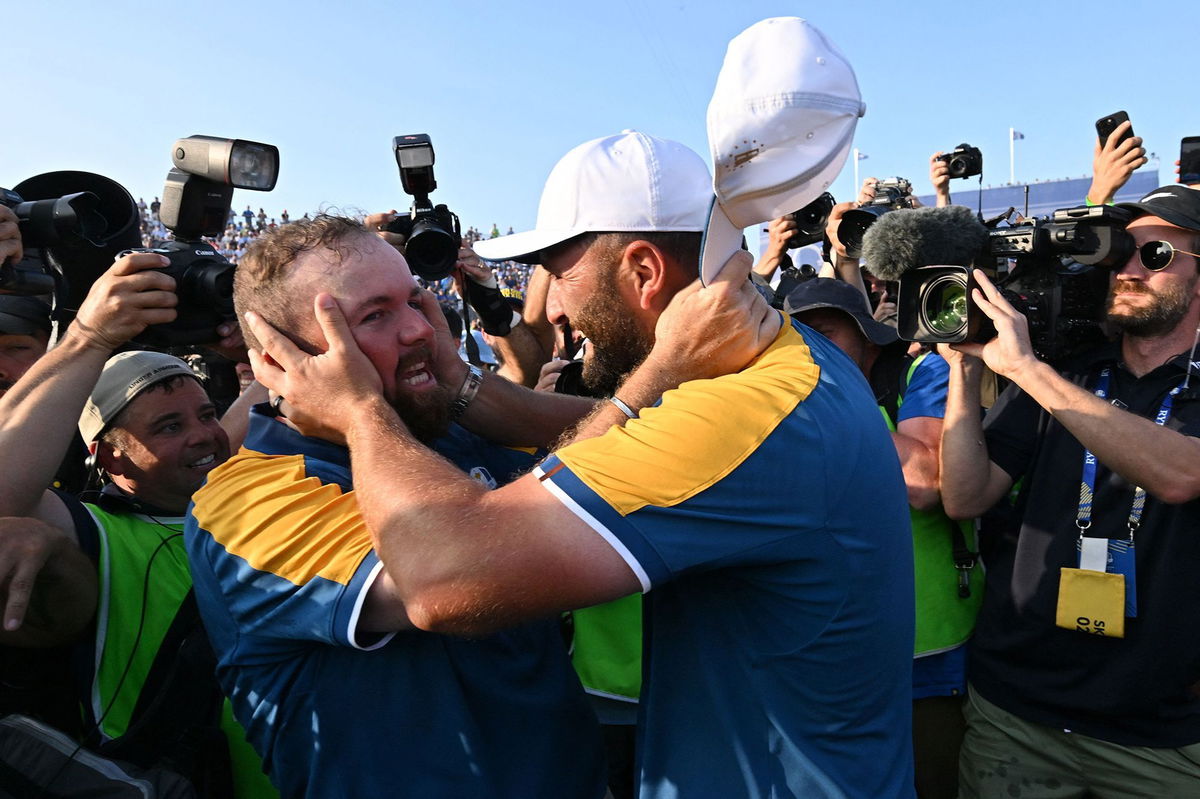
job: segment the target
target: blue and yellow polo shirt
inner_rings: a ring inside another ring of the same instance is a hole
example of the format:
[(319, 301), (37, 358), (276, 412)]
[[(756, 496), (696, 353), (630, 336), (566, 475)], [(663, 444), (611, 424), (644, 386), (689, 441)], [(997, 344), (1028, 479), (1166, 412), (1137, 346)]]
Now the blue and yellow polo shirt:
[[(355, 502), (347, 449), (299, 434), (255, 408), (244, 448), (212, 473), (196, 495), (184, 530), (197, 600), (219, 662), (219, 677), (249, 738), (284, 797), (387, 796), (597, 798), (605, 794), (604, 764), (597, 725), (568, 659), (555, 621), (535, 623), (481, 638), (463, 639), (413, 630), (389, 636), (364, 637), (357, 629), (358, 615), (372, 581), (382, 568)], [(533, 461), (528, 455), (490, 445), (458, 427), (436, 448), (485, 484), (505, 482)]]
[(565, 447), (536, 470), (545, 488), (612, 545), (642, 582), (646, 632), (639, 743), (641, 797), (721, 796), (912, 797), (910, 698), (914, 615), (912, 545), (905, 485), (894, 446), (868, 385), (858, 368), (828, 340), (800, 324), (784, 327), (771, 347), (742, 373), (684, 384), (620, 429)]

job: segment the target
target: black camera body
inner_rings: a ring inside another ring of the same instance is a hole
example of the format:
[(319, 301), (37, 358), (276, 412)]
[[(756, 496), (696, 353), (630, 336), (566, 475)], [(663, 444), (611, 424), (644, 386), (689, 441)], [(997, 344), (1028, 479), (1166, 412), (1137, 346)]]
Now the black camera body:
[(393, 148), (404, 191), (414, 197), (409, 216), (397, 216), (386, 228), (390, 232), (406, 236), (405, 255), (413, 273), (427, 281), (436, 282), (449, 276), (457, 260), (462, 241), (460, 220), (445, 204), (433, 205), (428, 196), (437, 186), (433, 170), (435, 155), (430, 137), (426, 133), (393, 137)]
[(838, 237), (845, 248), (848, 256), (852, 258), (861, 257), (863, 236), (879, 217), (890, 211), (913, 207), (912, 190), (911, 182), (903, 178), (895, 177), (877, 182), (873, 199), (860, 207), (846, 212), (838, 226)]
[[(1079, 207), (1055, 211), (1050, 219), (1035, 219), (988, 231), (987, 244), (974, 263), (991, 275), (1002, 294), (1027, 320), (1034, 353), (1047, 362), (1057, 363), (1106, 339), (1103, 327), (1111, 270), (1120, 268), (1135, 251), (1134, 239), (1124, 230), (1132, 214), (1111, 206)], [(970, 299), (976, 286), (969, 267), (930, 266), (907, 270), (900, 278), (898, 298), (898, 333), (905, 340), (933, 343), (990, 340), (996, 333), (990, 321)]]
[(947, 163), (949, 172), (949, 177), (953, 179), (982, 175), (983, 163), (982, 153), (980, 149), (963, 142), (953, 151), (939, 156), (937, 160)]
[(829, 192), (825, 192), (809, 204), (789, 215), (796, 224), (798, 230), (789, 239), (786, 245), (787, 249), (795, 249), (819, 242), (824, 239), (827, 220), (835, 204), (835, 199)]
[(894, 210), (913, 207), (912, 200), (912, 187), (911, 182), (904, 178), (894, 177), (876, 182), (875, 195), (873, 199), (863, 206), (885, 207), (889, 210)]
[(175, 292), (178, 298), (177, 317), (170, 323), (149, 327), (136, 338), (139, 343), (160, 348), (212, 343), (217, 325), (236, 319), (233, 298), (233, 280), (236, 267), (219, 254), (210, 244), (201, 240), (191, 241), (171, 240), (156, 248), (136, 248), (122, 252), (121, 256), (131, 253), (155, 253), (166, 257), (171, 262), (160, 270), (175, 280)]
[(385, 230), (406, 236), (405, 250), (406, 258), (414, 274), (430, 282), (436, 282), (449, 276), (457, 260), (462, 238), (459, 218), (444, 203), (431, 207), (414, 202), (409, 215), (399, 215), (387, 225)]

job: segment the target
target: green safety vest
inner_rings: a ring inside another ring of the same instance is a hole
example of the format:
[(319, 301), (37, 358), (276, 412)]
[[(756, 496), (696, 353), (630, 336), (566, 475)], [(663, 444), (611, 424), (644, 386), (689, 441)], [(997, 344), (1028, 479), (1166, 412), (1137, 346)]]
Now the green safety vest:
[[(84, 503), (97, 525), (99, 542), (98, 559), (99, 592), (96, 619), (94, 671), (88, 697), (89, 715), (106, 741), (118, 738), (127, 733), (145, 683), (165, 638), (193, 585), (182, 535), (183, 519), (179, 517), (157, 519), (136, 513), (112, 513), (93, 504)], [(238, 799), (279, 797), (262, 771), (261, 761), (246, 741), (244, 732), (233, 717), (227, 698), (218, 724), (229, 742), (235, 794)]]
[(642, 594), (634, 594), (610, 602), (572, 612), (574, 629), (572, 661), (584, 688), (590, 694), (612, 699), (637, 701), (640, 695), (642, 672)]
[[(970, 595), (965, 598), (959, 596), (959, 570), (955, 567), (953, 526), (957, 526), (968, 548), (973, 552), (978, 552), (973, 522), (967, 520), (956, 522), (950, 519), (940, 506), (929, 510), (909, 509), (913, 536), (916, 598), (916, 630), (914, 657), (934, 654), (952, 649), (964, 643), (972, 633), (982, 600), (984, 577), (983, 567), (978, 558), (968, 572)], [(918, 365), (925, 358), (925, 353), (912, 362), (905, 374), (903, 385), (906, 389)], [(896, 432), (896, 425), (885, 407), (879, 406), (890, 431)], [(904, 391), (900, 392), (897, 404), (897, 411), (903, 402)]]

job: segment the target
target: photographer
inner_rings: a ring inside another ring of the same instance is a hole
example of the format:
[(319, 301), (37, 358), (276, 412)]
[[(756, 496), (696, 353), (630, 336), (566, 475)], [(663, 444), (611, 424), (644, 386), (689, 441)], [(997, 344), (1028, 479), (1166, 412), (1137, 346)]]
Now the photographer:
[[(196, 374), (179, 359), (159, 353), (131, 351), (109, 357), (148, 326), (172, 321), (176, 316), (175, 281), (160, 270), (168, 259), (149, 252), (123, 256), (94, 283), (59, 344), (36, 363), (0, 401), (0, 468), (7, 476), (0, 486), (0, 516), (32, 516), (46, 525), (26, 528), (23, 537), (0, 537), (0, 559), (18, 562), (21, 573), (58, 568), (59, 556), (45, 557), (44, 550), (83, 552), (100, 580), (90, 613), (83, 605), (74, 609), (93, 620), (92, 634), (74, 637), (80, 662), (93, 664), (79, 695), (87, 725), (84, 741), (103, 754), (149, 767), (169, 762), (206, 796), (273, 796), (235, 724), (222, 726), (223, 701), (204, 633), (190, 600), (191, 580), (181, 542), (181, 515), (206, 473), (229, 456), (229, 441)], [(75, 421), (108, 485), (84, 502), (65, 492), (45, 490), (76, 431)], [(21, 608), (11, 609), (12, 593), (22, 591), (25, 581), (8, 581), (7, 643), (23, 643)], [(40, 632), (68, 638), (72, 613), (60, 613)], [(31, 607), (51, 600), (38, 594), (53, 589), (43, 581), (36, 582)], [(240, 336), (231, 333), (222, 344), (232, 346)], [(44, 547), (31, 546), (28, 539), (41, 537)], [(246, 750), (233, 757), (230, 746)]]
[[(1034, 357), (1026, 320), (980, 272), (974, 300), (999, 331), (991, 341), (942, 346), (951, 368), (941, 454), (942, 498), (948, 513), (960, 519), (982, 514), (1020, 483), (1016, 504), (1021, 529), (990, 543), (988, 588), (974, 638), (970, 663), (971, 687), (960, 777), (965, 796), (1008, 797), (1017, 785), (1023, 797), (1085, 795), (1192, 796), (1200, 792), (1200, 700), (1193, 687), (1200, 679), (1200, 643), (1191, 627), (1200, 599), (1194, 568), (1200, 561), (1200, 405), (1192, 372), (1196, 332), (1200, 324), (1200, 191), (1168, 185), (1136, 202), (1118, 205), (1137, 215), (1126, 227), (1138, 249), (1113, 273), (1107, 305), (1108, 321), (1121, 332), (1118, 341), (1087, 354), (1058, 371)], [(980, 423), (980, 380), (984, 364), (1013, 382)]]

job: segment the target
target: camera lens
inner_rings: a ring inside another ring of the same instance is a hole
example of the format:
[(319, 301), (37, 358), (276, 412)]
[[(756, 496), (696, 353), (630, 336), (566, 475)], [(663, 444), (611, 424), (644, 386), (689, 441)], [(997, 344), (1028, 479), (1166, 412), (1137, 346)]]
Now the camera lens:
[(920, 307), (922, 324), (937, 334), (943, 336), (954, 336), (965, 330), (967, 325), (968, 304), (965, 279), (962, 275), (950, 274), (935, 278), (924, 287)]
[(869, 205), (860, 208), (847, 211), (839, 224), (837, 234), (839, 239), (846, 249), (848, 256), (853, 258), (861, 257), (861, 253), (864, 235), (878, 217), (889, 211), (890, 207), (879, 205)]
[(450, 274), (457, 260), (460, 240), (443, 229), (429, 219), (419, 219), (412, 225), (412, 230), (405, 247), (406, 257), (414, 273), (426, 280), (433, 281), (444, 279)]

